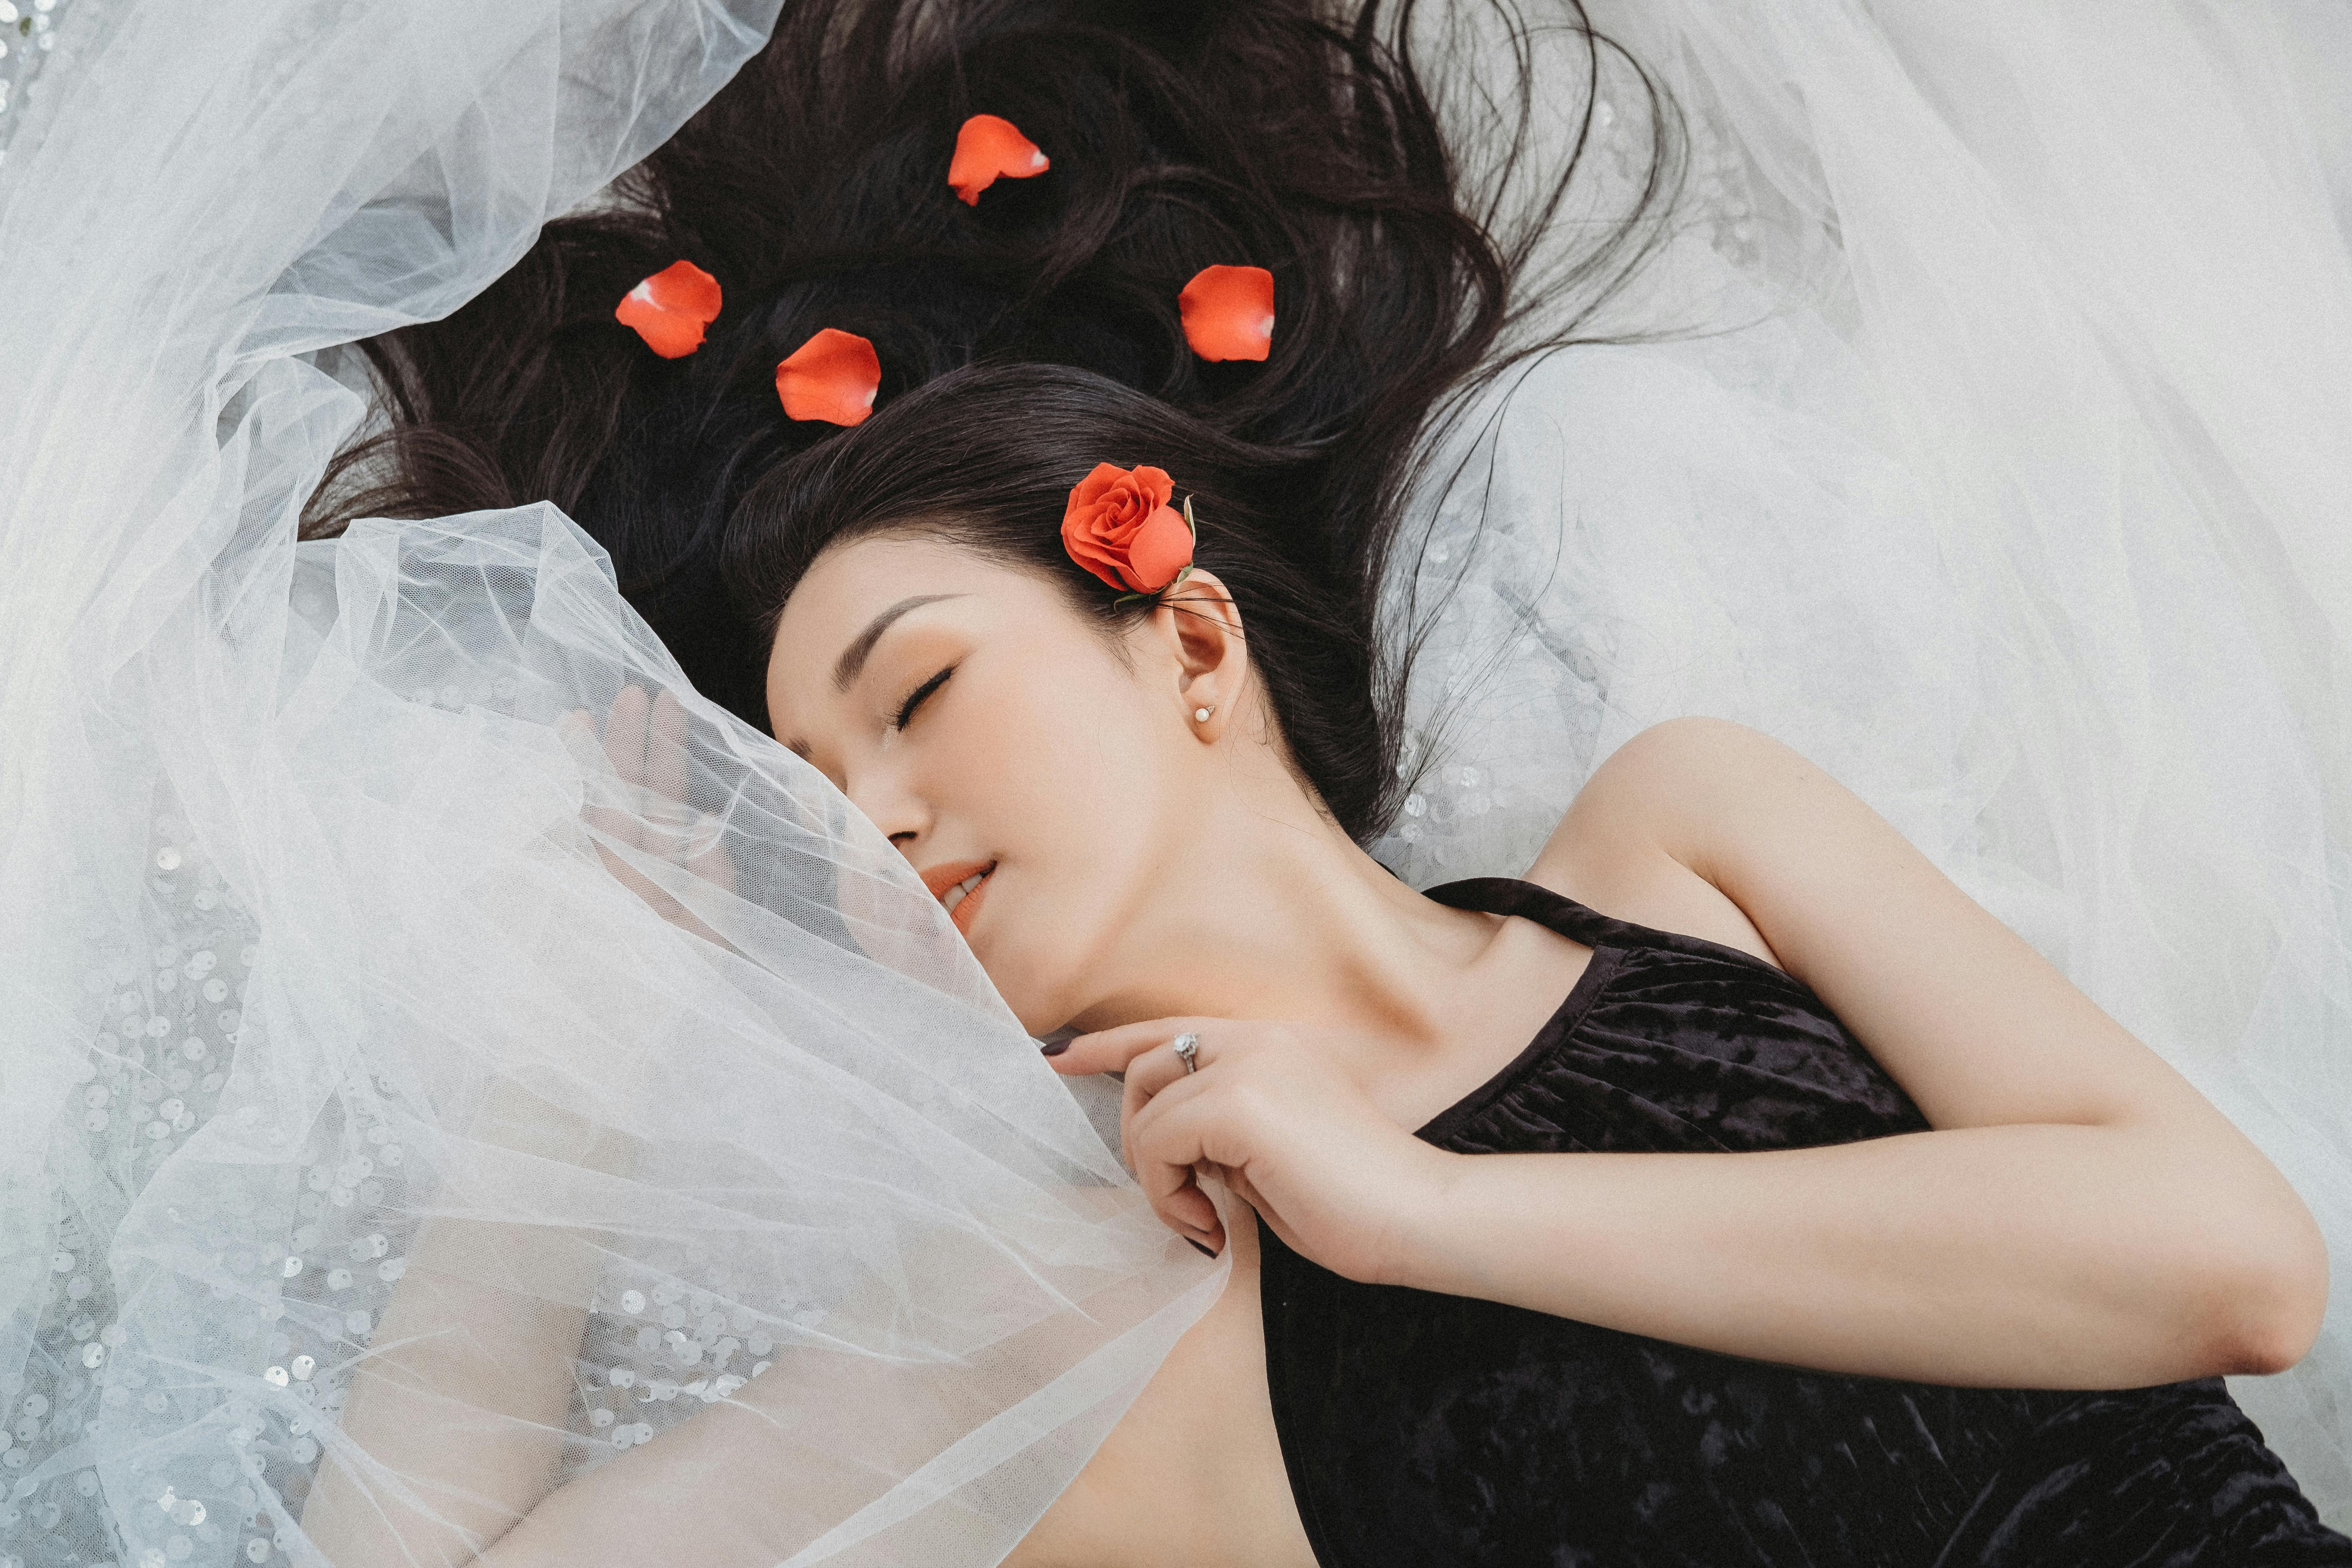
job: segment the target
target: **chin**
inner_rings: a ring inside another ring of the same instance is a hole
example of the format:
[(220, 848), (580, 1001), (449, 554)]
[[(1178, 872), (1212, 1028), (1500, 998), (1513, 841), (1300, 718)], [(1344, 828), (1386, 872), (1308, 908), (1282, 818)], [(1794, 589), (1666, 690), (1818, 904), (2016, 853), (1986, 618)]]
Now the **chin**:
[(1105, 940), (1106, 931), (1124, 925), (1118, 905), (1089, 895), (1097, 886), (1084, 878), (1055, 879), (1045, 889), (1038, 888), (1033, 872), (1024, 871), (1002, 887), (991, 886), (990, 898), (966, 938), (993, 986), (1030, 1035), (1039, 1037), (1073, 1024), (1105, 997), (1107, 977), (1117, 970), (1117, 944)]
[(991, 978), (1002, 997), (1019, 1021), (1024, 1032), (1034, 1037), (1042, 1038), (1068, 1024), (1072, 1009), (1056, 1002), (1024, 994), (1020, 986), (1005, 984), (992, 970)]
[(1086, 1005), (1075, 976), (1030, 963), (1022, 952), (1006, 950), (1023, 948), (1030, 944), (1006, 942), (1000, 932), (985, 955), (974, 950), (992, 984), (1027, 1033), (1039, 1038), (1066, 1025)]

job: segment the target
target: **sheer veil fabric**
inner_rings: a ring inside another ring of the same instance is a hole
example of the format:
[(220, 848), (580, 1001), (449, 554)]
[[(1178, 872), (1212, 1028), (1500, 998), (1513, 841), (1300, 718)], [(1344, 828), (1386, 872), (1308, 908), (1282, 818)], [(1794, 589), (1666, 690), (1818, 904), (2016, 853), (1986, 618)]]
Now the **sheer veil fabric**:
[[(708, 99), (766, 35), (772, 0), (503, 0), (498, 6), (254, 0), (233, 17), (159, 3), (76, 0), (0, 178), (0, 1552), (33, 1564), (326, 1562), (302, 1521), (331, 1458), (343, 1502), (493, 1529), (441, 1457), (352, 1439), (355, 1367), (400, 1352), (408, 1325), (384, 1311), (415, 1255), (572, 1373), (563, 1408), (518, 1408), (489, 1381), (436, 1405), (436, 1442), (509, 1445), (565, 1479), (652, 1459), (702, 1423), (740, 1418), (767, 1524), (775, 1562), (994, 1563), (1058, 1494), (1225, 1276), (1158, 1226), (1081, 1102), (1044, 1064), (900, 857), (811, 769), (698, 697), (616, 592), (603, 552), (551, 507), (354, 527), (341, 542), (295, 544), (294, 514), (370, 410), (350, 341), (455, 308)], [(1773, 732), (1837, 775), (2218, 1103), (2285, 1170), (2329, 1234), (2337, 1287), (2325, 1335), (2301, 1367), (2232, 1387), (2333, 1525), (2352, 1528), (2352, 545), (2339, 521), (2352, 471), (2352, 99), (2319, 61), (2346, 58), (2352, 26), (2326, 6), (1677, 4), (1593, 7), (1690, 118), (1692, 199), (1605, 325), (1637, 341), (1549, 353), (1465, 409), (1396, 578), (1396, 624), (1428, 626), (1410, 706), (1426, 779), (1377, 852), (1412, 882), (1522, 868), (1591, 766), (1648, 722), (1706, 711)], [(1608, 55), (1538, 138), (1592, 137), (1591, 206), (1559, 213), (1541, 263), (1620, 195), (1647, 110), (1628, 70)], [(1488, 161), (1475, 92), (1454, 91), (1469, 173), (1507, 206), (1523, 170)], [(685, 1487), (614, 1540), (615, 1562), (721, 1499)], [(1474, 88), (1480, 39), (1465, 37), (1454, 88)]]
[[(535, 1453), (561, 1475), (649, 1458), (691, 1415), (742, 1415), (740, 1453), (762, 1455), (772, 1562), (993, 1563), (1034, 1523), (1224, 1276), (1159, 1223), (899, 855), (808, 767), (698, 698), (615, 590), (601, 551), (550, 508), (356, 529), (338, 543), (294, 547), (295, 512), (365, 410), (333, 345), (455, 306), (517, 259), (539, 227), (658, 143), (765, 38), (773, 4), (601, 0), (399, 5), (262, 2), (234, 16), (161, 3), (73, 12), (75, 68), (5, 164), (5, 1301), (0, 1552), (35, 1563), (322, 1562), (302, 1522), (326, 1458), (344, 1464), (362, 1513), (428, 1514), (496, 1531), (445, 1456), (457, 1442)], [(577, 1348), (569, 1409), (518, 1407), (489, 1375), (433, 1405), (433, 1453), (350, 1441), (353, 1363), (424, 1331), (481, 1346), (488, 1373), (512, 1353)], [(420, 1326), (384, 1314), (408, 1258), (426, 1256), (481, 1309), (471, 1321)], [(615, 1561), (635, 1560), (699, 1505), (690, 1493), (611, 1533)]]

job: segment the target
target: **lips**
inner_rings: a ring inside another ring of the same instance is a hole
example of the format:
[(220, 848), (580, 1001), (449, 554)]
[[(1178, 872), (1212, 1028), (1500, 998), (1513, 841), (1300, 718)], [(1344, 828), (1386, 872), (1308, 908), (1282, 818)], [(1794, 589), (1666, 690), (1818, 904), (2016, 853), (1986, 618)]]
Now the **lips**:
[(942, 864), (922, 871), (921, 878), (929, 890), (940, 900), (959, 930), (967, 933), (988, 888), (988, 879), (997, 867), (993, 860), (973, 859)]

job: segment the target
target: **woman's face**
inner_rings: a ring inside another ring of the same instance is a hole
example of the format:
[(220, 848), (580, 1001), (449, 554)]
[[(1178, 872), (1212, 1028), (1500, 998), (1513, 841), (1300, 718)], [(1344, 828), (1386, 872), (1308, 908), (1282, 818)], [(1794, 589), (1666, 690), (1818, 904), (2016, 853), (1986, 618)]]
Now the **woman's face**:
[(1164, 611), (1111, 639), (1045, 576), (987, 561), (949, 541), (883, 535), (827, 550), (796, 586), (777, 626), (766, 690), (773, 732), (826, 775), (890, 837), (941, 900), (1004, 998), (1033, 1035), (1060, 1027), (1114, 990), (1144, 955), (1128, 952), (1155, 889), (1163, 889), (1205, 822), (1211, 733), (1191, 716), (1200, 704), (1218, 704), (1217, 731), (1241, 676), (1238, 638), (1205, 677), (1188, 646), (1198, 635), (1168, 629), (1181, 617)]

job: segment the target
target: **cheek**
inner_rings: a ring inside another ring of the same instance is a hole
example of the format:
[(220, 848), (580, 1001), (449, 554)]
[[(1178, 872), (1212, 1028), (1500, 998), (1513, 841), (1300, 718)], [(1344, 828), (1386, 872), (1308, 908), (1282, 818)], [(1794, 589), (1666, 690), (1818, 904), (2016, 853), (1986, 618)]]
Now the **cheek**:
[(1109, 674), (1051, 665), (974, 695), (959, 719), (969, 729), (958, 749), (957, 765), (971, 769), (959, 791), (971, 791), (996, 831), (1020, 837), (1002, 847), (1008, 855), (1019, 847), (1059, 862), (1097, 858), (1141, 827), (1166, 765), (1133, 682), (1115, 668)]
[(1161, 754), (1170, 741), (1133, 679), (1113, 665), (1107, 672), (1074, 659), (972, 686), (958, 713), (951, 744), (942, 748), (941, 794), (962, 803), (959, 836), (1003, 858), (1008, 872), (994, 932), (980, 950), (1007, 1001), (1026, 1012), (1018, 991), (1064, 990), (1066, 973), (1090, 973), (1174, 848), (1171, 801), (1172, 759)]

